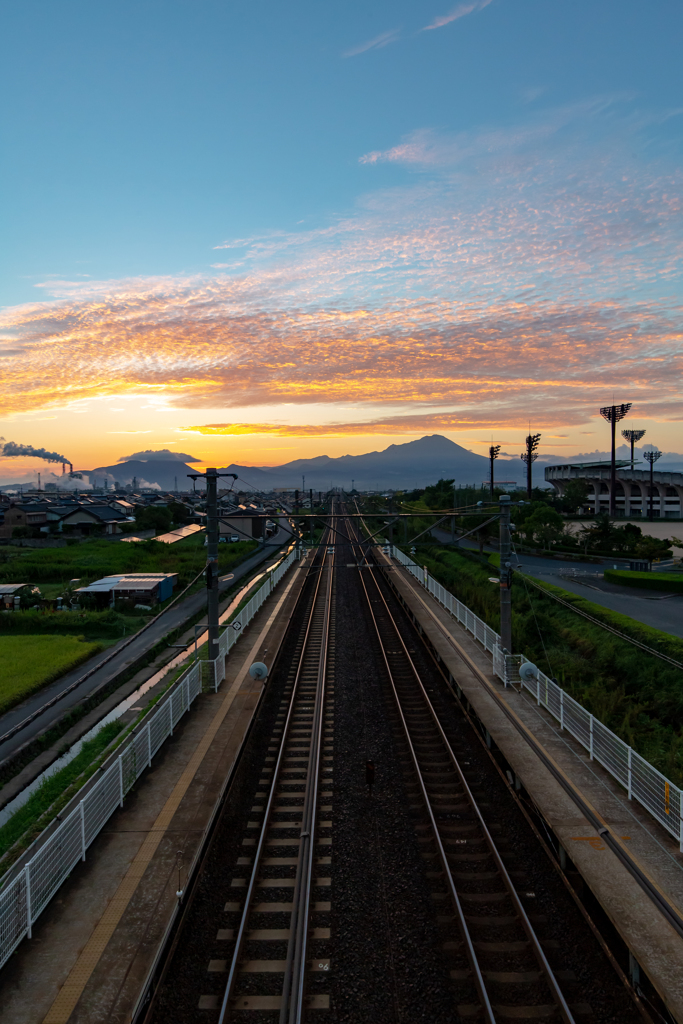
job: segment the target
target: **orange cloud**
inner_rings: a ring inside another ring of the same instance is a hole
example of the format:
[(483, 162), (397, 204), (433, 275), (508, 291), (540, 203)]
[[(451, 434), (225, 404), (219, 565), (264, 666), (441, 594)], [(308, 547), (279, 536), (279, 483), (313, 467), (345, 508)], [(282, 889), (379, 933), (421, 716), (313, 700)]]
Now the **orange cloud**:
[[(307, 427), (263, 426), (270, 433), (294, 431), (389, 432), (533, 422), (547, 427), (581, 423), (615, 393), (634, 404), (634, 414), (677, 419), (683, 412), (678, 383), (682, 372), (680, 309), (662, 295), (675, 294), (683, 248), (680, 175), (629, 164), (626, 134), (608, 133), (599, 118), (610, 103), (601, 99), (561, 110), (513, 128), (445, 139), (432, 132), (417, 133), (379, 157), (431, 168), (433, 179), (364, 197), (352, 215), (320, 230), (225, 241), (230, 260), (215, 278), (159, 279), (124, 282), (50, 283), (51, 299), (0, 313), (0, 414), (57, 408), (106, 395), (155, 395), (174, 407), (194, 410), (292, 404), (356, 405), (359, 422)], [(582, 152), (575, 138), (579, 119), (594, 119), (595, 137)]]

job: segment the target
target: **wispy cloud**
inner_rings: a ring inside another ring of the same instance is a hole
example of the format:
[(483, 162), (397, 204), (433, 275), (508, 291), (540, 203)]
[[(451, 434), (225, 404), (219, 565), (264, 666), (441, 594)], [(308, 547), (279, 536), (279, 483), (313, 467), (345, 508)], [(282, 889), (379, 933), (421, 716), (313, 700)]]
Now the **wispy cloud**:
[[(41, 288), (49, 300), (7, 310), (0, 315), (0, 410), (5, 414), (55, 408), (106, 395), (137, 395), (185, 410), (234, 409), (235, 424), (225, 414), (207, 413), (220, 431), (254, 432), (245, 408), (261, 406), (253, 419), (262, 431), (292, 437), (312, 433), (395, 433), (499, 424), (524, 427), (529, 417), (545, 429), (582, 424), (616, 392), (642, 414), (669, 419), (683, 417), (679, 381), (683, 373), (682, 316), (676, 303), (683, 255), (683, 175), (666, 164), (636, 160), (637, 139), (631, 121), (616, 118), (612, 106), (597, 101), (508, 127), (453, 137), (431, 133), (408, 141), (436, 155), (416, 184), (370, 193), (345, 217), (318, 229), (224, 241), (222, 248), (239, 251), (239, 265), (209, 276), (106, 282), (48, 281)], [(285, 405), (328, 405), (330, 425), (300, 427), (269, 423), (263, 408)], [(201, 414), (184, 412), (178, 422), (200, 423)]]
[(523, 122), (504, 127), (491, 127), (453, 134), (440, 133), (430, 128), (417, 129), (405, 136), (401, 143), (386, 150), (373, 151), (360, 157), (358, 162), (365, 164), (389, 162), (428, 167), (454, 167), (467, 161), (505, 157), (540, 145), (591, 120), (608, 111), (625, 98), (623, 94), (603, 96), (541, 112)]
[(399, 28), (384, 32), (370, 40), (344, 51), (340, 56), (347, 58), (355, 56), (373, 50), (381, 49), (394, 42), (399, 38), (400, 32)]
[(460, 3), (448, 13), (434, 18), (432, 22), (424, 27), (421, 31), (425, 31), (437, 29), (445, 26), (457, 20), (470, 14), (481, 10), (490, 4), (493, 0), (470, 0), (470, 2)]

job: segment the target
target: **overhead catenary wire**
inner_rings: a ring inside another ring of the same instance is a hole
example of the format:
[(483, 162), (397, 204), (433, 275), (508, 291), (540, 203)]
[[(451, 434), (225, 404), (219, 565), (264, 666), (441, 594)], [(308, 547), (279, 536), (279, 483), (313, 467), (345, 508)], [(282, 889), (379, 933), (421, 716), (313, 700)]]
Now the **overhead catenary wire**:
[(512, 566), (513, 571), (524, 580), (546, 595), (565, 607), (619, 638), (660, 659), (679, 669), (683, 670), (683, 663), (643, 643), (600, 620), (546, 589), (543, 584), (526, 575), (517, 567)]

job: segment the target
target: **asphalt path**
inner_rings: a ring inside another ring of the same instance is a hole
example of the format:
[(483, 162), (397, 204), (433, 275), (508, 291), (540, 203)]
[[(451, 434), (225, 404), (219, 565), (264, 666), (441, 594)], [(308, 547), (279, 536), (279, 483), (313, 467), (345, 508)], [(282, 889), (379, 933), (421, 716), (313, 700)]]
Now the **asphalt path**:
[[(606, 563), (600, 566), (593, 563), (563, 562), (522, 555), (519, 561), (519, 568), (528, 575), (562, 588), (608, 609), (628, 616), (647, 625), (679, 637), (683, 637), (683, 594), (671, 594), (664, 591), (654, 591), (621, 586), (605, 580), (599, 575), (605, 569), (611, 567)], [(572, 579), (560, 571), (579, 570), (589, 575)]]
[[(65, 713), (101, 686), (105, 685), (127, 668), (131, 667), (172, 630), (182, 626), (206, 606), (206, 591), (202, 590), (175, 605), (137, 639), (90, 676), (79, 686), (72, 690), (6, 740), (0, 744), (0, 764), (30, 740), (45, 731)], [(110, 647), (71, 672), (59, 678), (4, 714), (0, 718), (0, 737), (18, 725), (115, 651), (115, 647)], [(280, 529), (265, 546), (260, 547), (254, 554), (234, 568), (232, 578), (219, 579), (219, 589), (227, 590), (266, 559), (271, 559), (277, 550), (291, 541), (291, 536), (286, 530)]]
[[(514, 564), (525, 573), (541, 581), (545, 581), (611, 610), (628, 616), (644, 624), (679, 637), (683, 637), (683, 595), (622, 586), (605, 581), (602, 577), (603, 570), (612, 568), (612, 564), (606, 561), (602, 564), (545, 558), (524, 554)], [(434, 536), (443, 543), (450, 543), (451, 534), (441, 530), (433, 530)], [(566, 575), (570, 570), (588, 574), (572, 579)], [(461, 546), (478, 549), (478, 545), (467, 538)], [(487, 546), (484, 551), (491, 554), (494, 549)]]

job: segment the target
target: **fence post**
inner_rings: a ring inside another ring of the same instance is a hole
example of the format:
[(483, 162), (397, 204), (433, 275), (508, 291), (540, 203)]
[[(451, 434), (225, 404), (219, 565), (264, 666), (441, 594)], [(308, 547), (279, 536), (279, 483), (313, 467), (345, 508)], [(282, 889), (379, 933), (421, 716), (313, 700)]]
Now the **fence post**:
[(593, 760), (593, 729), (594, 719), (592, 714), (589, 714), (589, 719), (590, 745), (589, 746), (590, 760)]
[(147, 726), (148, 753), (148, 767), (151, 767), (152, 754), (151, 735), (151, 721), (148, 721)]
[(536, 693), (537, 699), (537, 705), (541, 706), (540, 705), (540, 673), (537, 673), (537, 695)]
[(26, 900), (27, 928), (27, 936), (30, 940), (32, 937), (32, 921), (31, 898), (30, 862), (24, 867), (25, 878)]
[(82, 861), (86, 861), (86, 847), (85, 824), (85, 817), (84, 800), (80, 800), (80, 820), (81, 830), (82, 852)]
[(119, 771), (120, 793), (120, 807), (123, 807), (124, 797), (123, 767), (123, 755), (119, 755), (118, 761), (119, 765)]
[(564, 693), (563, 689), (560, 689), (560, 727), (562, 731), (564, 728)]
[(628, 799), (631, 800), (632, 798), (632, 749), (629, 745), (628, 750)]
[(185, 697), (186, 711), (189, 711), (190, 705), (189, 687), (187, 675), (183, 681), (183, 686)]

